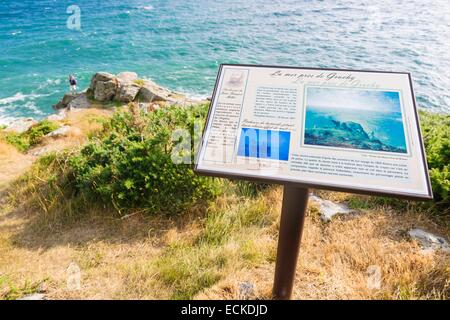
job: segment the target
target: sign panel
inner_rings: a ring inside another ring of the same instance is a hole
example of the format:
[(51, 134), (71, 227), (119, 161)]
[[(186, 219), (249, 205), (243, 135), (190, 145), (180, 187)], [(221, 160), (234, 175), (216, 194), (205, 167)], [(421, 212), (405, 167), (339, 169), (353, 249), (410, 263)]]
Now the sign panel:
[(432, 196), (410, 73), (300, 68), (225, 64), (220, 67), (199, 153), (196, 162), (196, 172), (207, 175), (239, 178), (286, 184), (298, 184), (299, 186), (369, 194), (391, 195), (414, 199), (430, 199)]

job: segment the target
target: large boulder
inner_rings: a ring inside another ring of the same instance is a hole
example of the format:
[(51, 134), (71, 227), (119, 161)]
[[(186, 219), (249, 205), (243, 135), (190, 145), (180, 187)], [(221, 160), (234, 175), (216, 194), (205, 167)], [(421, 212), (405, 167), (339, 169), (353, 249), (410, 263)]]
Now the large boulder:
[(85, 109), (90, 107), (91, 105), (91, 103), (89, 99), (88, 98), (86, 93), (82, 93), (68, 103), (67, 106), (70, 109)]
[(114, 80), (104, 81), (97, 81), (95, 85), (95, 89), (93, 91), (94, 99), (101, 102), (105, 102), (113, 100), (116, 94), (118, 88), (118, 84), (115, 78)]
[(52, 107), (56, 110), (58, 110), (63, 109), (67, 107), (70, 102), (79, 96), (79, 94), (66, 93), (63, 97), (64, 98)]
[(127, 72), (122, 72), (117, 75), (117, 79), (118, 77), (119, 81), (128, 82), (133, 82), (138, 79), (138, 77), (137, 73), (133, 72), (131, 72), (125, 71)]
[(97, 72), (92, 78), (91, 80), (90, 89), (94, 90), (97, 83), (98, 82), (107, 82), (113, 80), (115, 80), (115, 76), (113, 74), (105, 72)]
[(118, 86), (118, 82), (116, 77), (112, 74), (105, 72), (98, 72), (92, 77), (90, 87), (88, 91), (93, 97), (96, 100), (103, 102), (109, 101), (113, 99), (116, 93)]
[(123, 82), (121, 83), (120, 84), (119, 89), (115, 97), (115, 100), (122, 102), (126, 102), (126, 103), (134, 101), (141, 87), (136, 84), (128, 82)]
[(171, 93), (170, 91), (164, 88), (159, 86), (153, 82), (145, 79), (144, 83), (140, 89), (137, 97), (140, 102), (146, 102), (163, 101), (167, 101)]
[(25, 132), (29, 130), (30, 128), (38, 123), (37, 121), (31, 118), (22, 118), (17, 120), (16, 120), (9, 124), (9, 126), (5, 128), (5, 131), (10, 132), (12, 132), (20, 134)]

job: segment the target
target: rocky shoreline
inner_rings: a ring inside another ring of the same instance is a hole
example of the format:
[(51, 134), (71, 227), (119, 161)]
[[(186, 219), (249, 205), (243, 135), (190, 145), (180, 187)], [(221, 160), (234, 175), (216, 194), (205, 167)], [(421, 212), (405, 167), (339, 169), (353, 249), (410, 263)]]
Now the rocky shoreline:
[[(185, 94), (173, 91), (163, 87), (150, 80), (144, 79), (140, 79), (135, 72), (125, 71), (116, 75), (106, 72), (97, 72), (92, 76), (89, 88), (79, 93), (66, 93), (60, 101), (53, 105), (55, 113), (46, 117), (44, 120), (55, 121), (61, 121), (65, 119), (69, 112), (75, 112), (79, 110), (99, 107), (103, 108), (121, 106), (131, 103), (136, 103), (140, 109), (147, 112), (152, 111), (164, 105), (173, 105), (190, 106), (196, 104), (209, 102), (207, 100), (191, 99)], [(19, 118), (10, 123), (4, 130), (10, 132), (21, 133), (25, 132), (38, 123), (37, 119), (29, 118)]]

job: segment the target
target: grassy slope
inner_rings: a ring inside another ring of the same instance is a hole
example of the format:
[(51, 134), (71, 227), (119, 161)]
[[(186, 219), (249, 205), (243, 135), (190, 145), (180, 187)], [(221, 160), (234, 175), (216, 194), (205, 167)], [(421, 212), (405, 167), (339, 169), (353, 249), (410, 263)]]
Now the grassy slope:
[[(255, 195), (248, 185), (223, 181), (224, 194), (210, 203), (197, 206), (179, 217), (147, 217), (138, 212), (122, 219), (110, 208), (91, 207), (80, 213), (76, 202), (69, 200), (62, 203), (56, 194), (45, 194), (45, 185), (55, 166), (64, 166), (64, 163), (54, 162), (43, 166), (36, 165), (8, 189), (9, 196), (3, 196), (0, 201), (0, 298), (9, 299), (39, 290), (40, 284), (45, 283), (48, 298), (126, 299), (131, 298), (216, 298), (223, 299), (240, 298), (239, 283), (249, 281), (255, 284), (254, 298), (269, 298), (273, 275), (282, 189), (278, 187), (271, 187)], [(418, 206), (393, 207), (367, 197), (321, 192), (322, 197), (338, 201), (347, 201), (362, 213), (338, 218), (329, 223), (324, 223), (319, 219), (317, 208), (310, 206), (305, 228), (293, 298), (360, 299), (385, 298), (389, 299), (434, 298), (448, 299), (450, 295), (450, 280), (449, 257), (443, 253), (422, 254), (418, 244), (409, 240), (405, 232), (414, 225), (449, 237), (449, 227), (423, 213)], [(80, 113), (69, 120), (69, 124), (79, 127), (83, 135), (57, 141), (58, 148), (72, 147), (80, 143), (91, 129), (92, 119), (100, 116)], [(66, 269), (71, 262), (78, 263), (82, 272), (82, 290), (68, 291), (66, 284)], [(378, 266), (382, 272), (382, 283), (380, 289), (368, 289), (367, 284), (367, 271), (370, 266)], [(11, 150), (11, 158), (18, 156)]]

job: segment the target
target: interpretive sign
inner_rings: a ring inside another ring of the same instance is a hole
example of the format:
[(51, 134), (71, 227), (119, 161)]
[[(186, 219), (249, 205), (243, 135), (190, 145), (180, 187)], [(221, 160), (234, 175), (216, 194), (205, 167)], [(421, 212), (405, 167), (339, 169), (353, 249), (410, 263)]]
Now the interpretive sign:
[(223, 64), (220, 68), (196, 165), (196, 172), (208, 175), (230, 177), (295, 185), (299, 187), (324, 189), (360, 193), (387, 195), (415, 199), (430, 199), (432, 196), (410, 73), (323, 69)]

